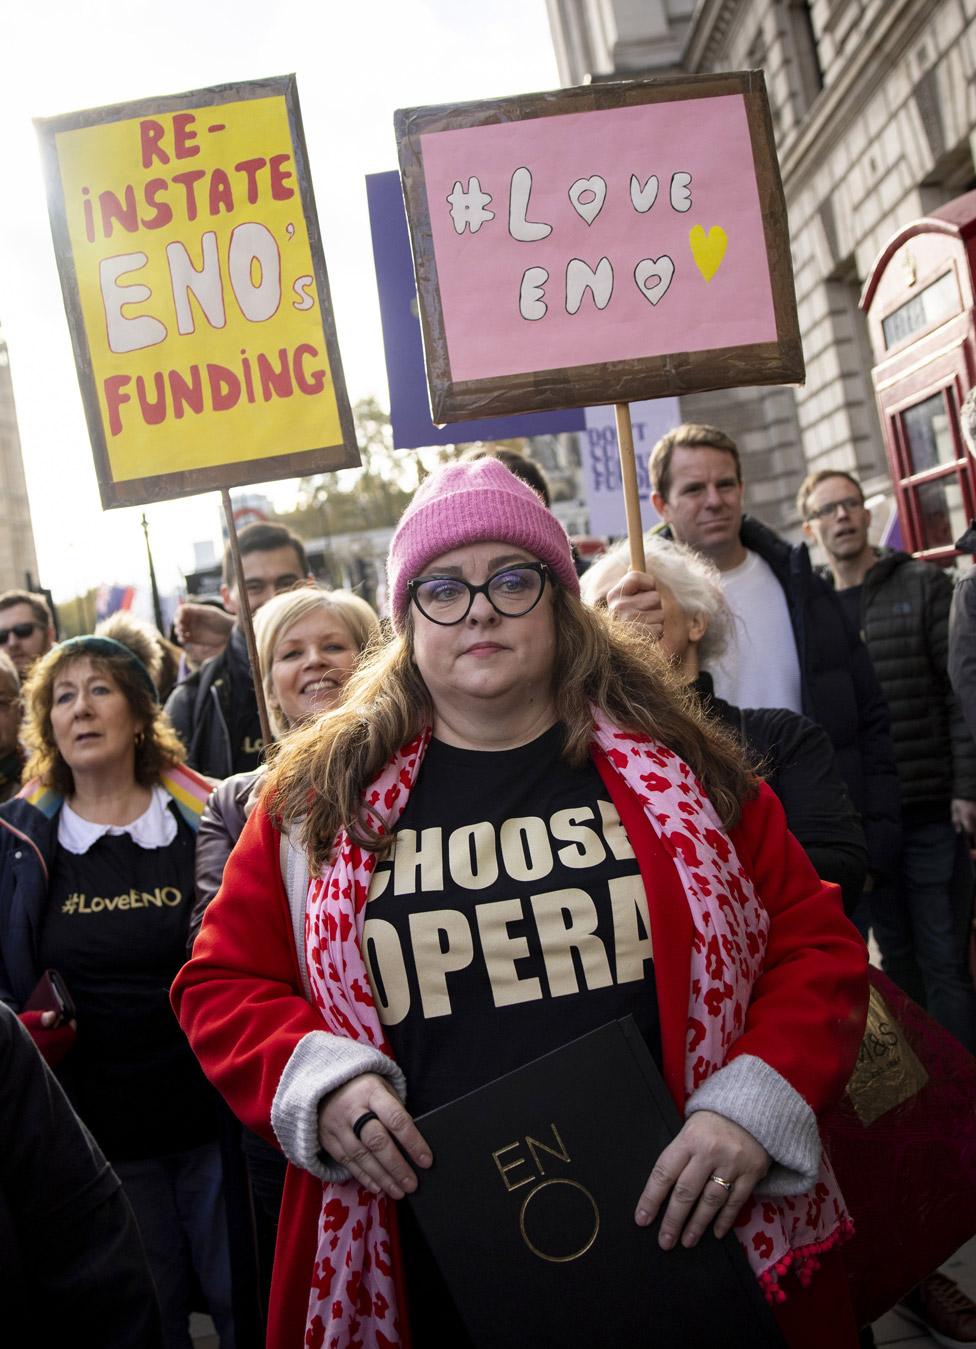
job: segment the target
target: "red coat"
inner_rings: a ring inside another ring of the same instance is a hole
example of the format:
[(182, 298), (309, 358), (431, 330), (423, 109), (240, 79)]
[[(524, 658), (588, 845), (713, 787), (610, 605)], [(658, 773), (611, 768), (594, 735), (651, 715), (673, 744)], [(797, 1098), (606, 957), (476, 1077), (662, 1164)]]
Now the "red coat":
[[(173, 983), (173, 1004), (203, 1068), (244, 1124), (271, 1141), (270, 1108), (282, 1073), (298, 1042), (309, 1032), (323, 1029), (320, 1013), (303, 996), (290, 915), (280, 873), (278, 836), (263, 808), (254, 810), (226, 867), (222, 888), (208, 909), (191, 959)], [(819, 1114), (839, 1097), (857, 1058), (867, 1006), (866, 949), (858, 933), (844, 917), (838, 887), (820, 881), (797, 841), (787, 832), (782, 807), (765, 785), (732, 834), (737, 852), (771, 918), (764, 971), (754, 987), (744, 1030), (729, 1056), (751, 1053), (777, 1070)], [(685, 1033), (689, 998), (691, 918), (677, 872), (646, 820), (641, 805), (617, 775), (600, 766), (637, 857), (649, 902), (665, 1078), (680, 1109), (683, 1105)], [(323, 1184), (309, 1173), (289, 1165), (278, 1233), (267, 1342), (274, 1349), (302, 1349)], [(848, 1342), (841, 1327), (828, 1331), (845, 1289), (825, 1290), (826, 1274), (805, 1291), (792, 1279), (788, 1319), (812, 1334), (810, 1345), (844, 1347)], [(794, 1349), (805, 1343), (791, 1325), (787, 1335)]]

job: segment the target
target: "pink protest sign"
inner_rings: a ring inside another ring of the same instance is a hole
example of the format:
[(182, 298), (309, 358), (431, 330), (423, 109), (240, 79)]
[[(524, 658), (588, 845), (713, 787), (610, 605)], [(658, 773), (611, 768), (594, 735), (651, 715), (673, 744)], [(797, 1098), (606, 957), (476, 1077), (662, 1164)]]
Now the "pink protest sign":
[(419, 109), (396, 114), (402, 170), (422, 311), (434, 421), (632, 399), (729, 385), (799, 380), (803, 374), (783, 203), (761, 73), (657, 82), (639, 81), (459, 107)]

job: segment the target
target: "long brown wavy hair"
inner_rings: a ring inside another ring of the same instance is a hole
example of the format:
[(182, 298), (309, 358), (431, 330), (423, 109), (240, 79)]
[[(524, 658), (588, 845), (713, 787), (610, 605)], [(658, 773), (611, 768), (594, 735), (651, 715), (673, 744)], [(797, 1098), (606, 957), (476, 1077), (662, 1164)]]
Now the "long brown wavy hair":
[[(737, 740), (705, 717), (696, 700), (681, 684), (654, 643), (640, 627), (616, 621), (584, 604), (557, 584), (553, 590), (553, 619), (557, 638), (552, 691), (557, 718), (566, 726), (565, 761), (576, 766), (586, 761), (592, 736), (591, 702), (620, 728), (645, 734), (675, 751), (695, 772), (726, 829), (738, 822), (742, 803), (756, 793), (757, 781)], [(362, 805), (365, 789), (397, 750), (421, 733), (434, 720), (430, 695), (413, 658), (412, 612), (408, 612), (405, 632), (377, 651), (350, 677), (342, 703), (287, 736), (280, 744), (264, 790), (273, 817), (280, 826), (297, 826), (312, 869), (318, 871), (327, 860), (340, 829), (367, 850), (383, 852), (390, 846)]]
[(155, 700), (130, 660), (125, 655), (106, 655), (55, 646), (32, 666), (22, 692), (26, 713), (22, 735), (30, 753), (24, 772), (24, 781), (38, 780), (67, 798), (74, 793), (73, 774), (56, 745), (51, 720), (54, 682), (71, 664), (88, 659), (95, 670), (109, 675), (127, 699), (134, 717), (144, 725), (144, 731), (136, 743), (134, 773), (139, 786), (150, 787), (158, 783), (162, 772), (183, 762), (186, 756), (185, 749), (163, 710)]

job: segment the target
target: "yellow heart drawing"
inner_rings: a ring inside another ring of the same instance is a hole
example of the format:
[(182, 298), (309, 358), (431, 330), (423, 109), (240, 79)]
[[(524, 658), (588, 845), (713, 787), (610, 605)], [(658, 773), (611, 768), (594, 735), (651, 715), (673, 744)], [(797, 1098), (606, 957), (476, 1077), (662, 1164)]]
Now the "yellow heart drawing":
[(707, 235), (702, 225), (696, 225), (690, 231), (689, 240), (694, 261), (705, 280), (710, 281), (718, 271), (727, 250), (728, 238), (723, 228), (717, 225), (710, 228)]

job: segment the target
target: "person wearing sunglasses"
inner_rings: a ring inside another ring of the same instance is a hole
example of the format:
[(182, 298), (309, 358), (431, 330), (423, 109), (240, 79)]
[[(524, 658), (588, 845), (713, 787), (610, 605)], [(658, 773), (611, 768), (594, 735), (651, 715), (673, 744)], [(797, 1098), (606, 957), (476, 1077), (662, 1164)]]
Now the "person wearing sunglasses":
[[(660, 1246), (695, 1246), (708, 1229), (738, 1235), (759, 1283), (780, 1309), (790, 1347), (857, 1344), (842, 1269), (832, 1251), (845, 1229), (843, 1202), (823, 1164), (815, 1112), (840, 1096), (857, 1054), (866, 1010), (866, 955), (860, 938), (791, 835), (773, 794), (751, 774), (737, 745), (694, 709), (645, 633), (583, 606), (567, 534), (539, 498), (495, 459), (446, 466), (424, 481), (393, 534), (387, 566), (394, 638), (351, 675), (342, 704), (284, 740), (172, 995), (179, 1017), (205, 1070), (246, 1125), (278, 1141), (289, 1161), (277, 1246), (267, 1342), (283, 1349), (310, 1343), (471, 1344), (404, 1199), (436, 1159), (413, 1119), (609, 1022), (632, 1013), (686, 1120), (634, 1198), (630, 1220), (644, 1229), (661, 1213)], [(711, 961), (692, 933), (708, 927), (737, 957)], [(627, 1296), (626, 1274), (601, 1297)], [(823, 1268), (806, 1288), (812, 1249)], [(702, 1037), (686, 1037), (689, 1013)]]
[(14, 664), (22, 681), (35, 661), (49, 650), (56, 638), (53, 619), (45, 597), (39, 594), (22, 590), (9, 590), (0, 594), (0, 649), (8, 655)]

